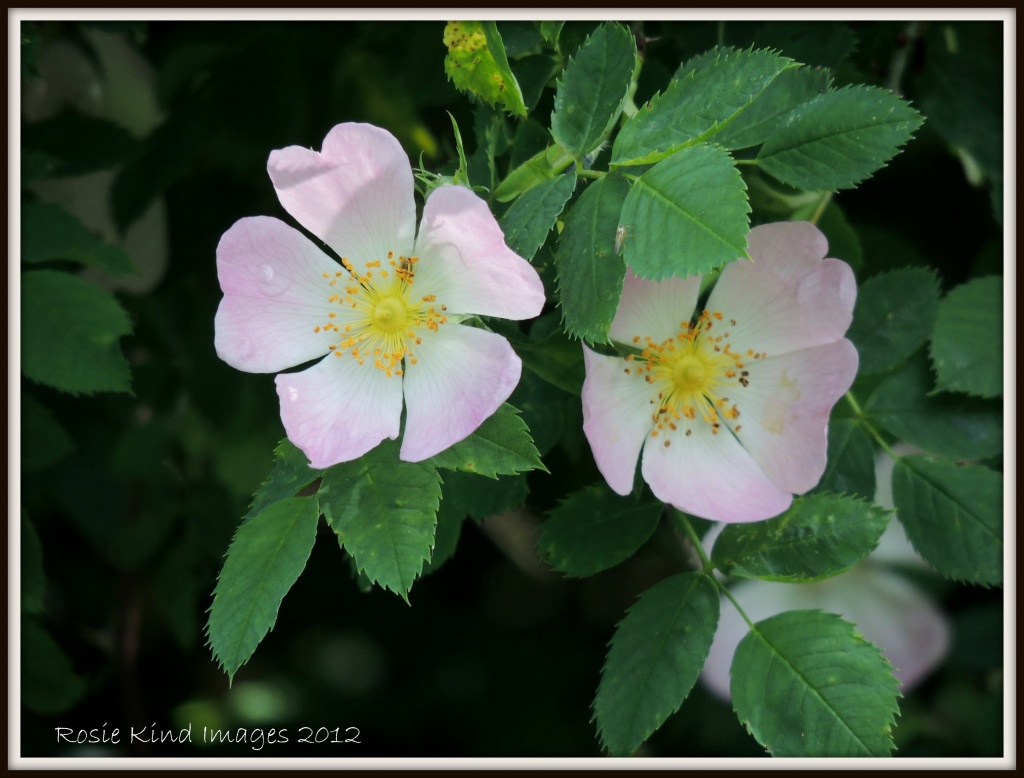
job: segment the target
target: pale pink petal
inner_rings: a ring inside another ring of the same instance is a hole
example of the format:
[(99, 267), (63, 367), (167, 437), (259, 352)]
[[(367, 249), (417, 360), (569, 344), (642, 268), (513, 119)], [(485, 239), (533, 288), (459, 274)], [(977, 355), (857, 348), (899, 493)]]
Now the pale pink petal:
[(701, 277), (673, 278), (656, 281), (637, 278), (628, 268), (619, 304), (608, 333), (612, 340), (632, 346), (636, 337), (642, 344), (648, 335), (656, 344), (678, 334), (682, 328), (682, 324), (690, 321), (696, 305), (700, 290)]
[(423, 335), (422, 344), (414, 346), (415, 365), (406, 357), (404, 387), (407, 413), (400, 458), (405, 461), (420, 461), (435, 455), (467, 437), (501, 406), (517, 385), (521, 372), (521, 361), (504, 337), (479, 329), (450, 323)]
[[(775, 484), (725, 428), (713, 435), (711, 426), (699, 417), (670, 434), (648, 439), (644, 449), (642, 464), (643, 477), (650, 486), (655, 496), (687, 513), (703, 518), (731, 523), (758, 521), (776, 516), (791, 506), (792, 495)], [(685, 435), (685, 429), (691, 429), (691, 435)]]
[(745, 353), (749, 350), (775, 355), (836, 341), (844, 335), (851, 322), (856, 293), (856, 284), (852, 270), (844, 262), (834, 259), (822, 259), (827, 248), (824, 236), (812, 225), (802, 222), (781, 222), (757, 227), (750, 231), (748, 251), (755, 261), (737, 260), (724, 268), (708, 300), (708, 310), (722, 313), (724, 318), (718, 333), (728, 333), (727, 340), (734, 352)]
[(429, 195), (425, 205), (415, 248), (419, 260), (415, 267), (415, 288), (418, 293), (436, 295), (449, 311), (458, 314), (477, 314), (518, 320), (538, 316), (545, 302), (543, 285), (537, 273), (530, 264), (507, 247), (502, 231), (486, 203), (469, 189), (459, 186), (445, 186), (436, 189)]
[[(931, 600), (900, 576), (880, 568), (869, 560), (845, 574), (810, 584), (794, 584), (758, 581), (742, 581), (729, 589), (750, 619), (756, 623), (782, 612), (793, 610), (819, 610), (837, 614), (855, 625), (864, 637), (878, 646), (893, 665), (905, 691), (920, 681), (940, 663), (949, 648), (950, 627), (947, 619)], [(735, 607), (723, 600), (718, 628), (700, 678), (711, 691), (724, 700), (730, 700), (730, 669), (736, 647), (750, 629)]]
[(652, 416), (658, 407), (657, 390), (634, 373), (626, 374), (629, 363), (622, 359), (598, 354), (583, 345), (586, 376), (582, 390), (584, 430), (598, 468), (611, 488), (621, 496), (632, 492), (637, 461), (645, 439), (653, 426)]
[(859, 355), (848, 340), (842, 339), (837, 342), (761, 360), (747, 360), (745, 367), (749, 374), (747, 387), (738, 386), (728, 392), (730, 404), (735, 403), (740, 414), (738, 419), (726, 421), (733, 429), (740, 424), (739, 439), (762, 469), (781, 488), (799, 495), (817, 485), (826, 466), (827, 426), (832, 407), (850, 387), (856, 375)]
[(219, 357), (237, 369), (249, 372), (272, 372), (298, 365), (327, 353), (331, 340), (328, 332), (314, 332), (327, 321), (333, 307), (328, 304), (330, 289), (322, 274), (332, 275), (342, 268), (296, 230), (272, 217), (251, 217), (239, 220), (222, 237), (217, 248), (218, 277), (224, 295), (215, 318), (215, 347)]
[(413, 178), (409, 159), (399, 143), (389, 132), (368, 124), (348, 123), (335, 126), (325, 138), (321, 153), (297, 145), (273, 151), (268, 159), (268, 171), (282, 205), (300, 224), (322, 240), (342, 257), (349, 259), (360, 269), (366, 261), (386, 261), (389, 250), (397, 256), (410, 254), (414, 242), (415, 220)]
[(276, 380), (282, 419), (288, 439), (306, 454), (313, 468), (322, 468), (358, 458), (376, 446), (385, 438), (395, 439), (399, 433), (402, 402), (402, 380), (397, 376), (387, 377), (384, 372), (369, 364), (361, 365), (347, 354), (341, 357), (330, 356), (303, 372), (277, 375)]

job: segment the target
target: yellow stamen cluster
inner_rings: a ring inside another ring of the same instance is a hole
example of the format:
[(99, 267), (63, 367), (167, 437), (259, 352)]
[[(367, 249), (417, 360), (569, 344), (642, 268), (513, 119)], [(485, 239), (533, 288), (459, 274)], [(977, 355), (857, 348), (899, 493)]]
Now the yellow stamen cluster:
[[(749, 373), (743, 360), (764, 358), (766, 353), (749, 350), (744, 355), (732, 350), (728, 328), (720, 334), (712, 331), (715, 325), (723, 321), (722, 313), (703, 310), (695, 323), (680, 321), (678, 334), (656, 344), (650, 336), (635, 336), (632, 342), (642, 349), (639, 355), (627, 355), (625, 373), (639, 377), (659, 389), (657, 399), (649, 401), (657, 408), (652, 414), (651, 438), (664, 437), (663, 445), (668, 448), (672, 442), (667, 437), (682, 427), (686, 436), (693, 434), (691, 423), (699, 417), (712, 427), (712, 434), (718, 434), (724, 419), (736, 434), (742, 429), (738, 423), (740, 408), (724, 393), (733, 388), (746, 388), (749, 384)], [(736, 326), (736, 319), (730, 319), (727, 326)]]
[(337, 357), (351, 356), (362, 366), (368, 360), (389, 377), (404, 375), (403, 360), (410, 364), (418, 363), (413, 348), (423, 342), (416, 330), (423, 327), (435, 332), (448, 321), (445, 305), (435, 306), (437, 296), (430, 293), (417, 299), (412, 290), (418, 257), (397, 257), (389, 250), (386, 267), (381, 260), (366, 261), (361, 272), (347, 257), (340, 260), (346, 270), (322, 274), (329, 288), (328, 303), (338, 306), (340, 310), (328, 312), (328, 322), (314, 327), (314, 333), (328, 333), (338, 336), (327, 347)]

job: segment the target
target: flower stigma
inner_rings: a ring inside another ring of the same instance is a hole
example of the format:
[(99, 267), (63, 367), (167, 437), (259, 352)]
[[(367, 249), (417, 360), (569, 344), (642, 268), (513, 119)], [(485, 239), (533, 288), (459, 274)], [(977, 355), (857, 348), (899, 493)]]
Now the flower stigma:
[(413, 290), (416, 265), (420, 259), (416, 256), (395, 258), (394, 252), (388, 252), (387, 268), (380, 260), (365, 262), (361, 273), (347, 257), (340, 260), (346, 271), (322, 274), (328, 286), (328, 303), (339, 310), (328, 312), (328, 321), (315, 327), (313, 332), (339, 335), (328, 347), (335, 357), (353, 357), (361, 367), (368, 360), (388, 377), (404, 375), (404, 366), (417, 363), (414, 349), (423, 342), (416, 330), (424, 327), (435, 332), (448, 321), (445, 305), (436, 305), (436, 296), (432, 294), (417, 296)]
[[(633, 342), (643, 350), (625, 357), (631, 364), (625, 372), (641, 378), (658, 389), (657, 399), (649, 402), (657, 408), (652, 414), (651, 438), (663, 437), (663, 446), (670, 447), (670, 436), (681, 429), (689, 437), (693, 431), (692, 423), (700, 419), (711, 427), (712, 434), (718, 435), (724, 418), (734, 433), (741, 432), (739, 405), (726, 394), (749, 387), (749, 375), (744, 360), (765, 358), (766, 353), (748, 350), (744, 356), (732, 350), (728, 327), (720, 334), (712, 332), (714, 325), (723, 321), (722, 313), (703, 310), (695, 323), (680, 321), (678, 334), (657, 344), (650, 336), (635, 336)], [(729, 319), (727, 324), (736, 327), (736, 319)]]

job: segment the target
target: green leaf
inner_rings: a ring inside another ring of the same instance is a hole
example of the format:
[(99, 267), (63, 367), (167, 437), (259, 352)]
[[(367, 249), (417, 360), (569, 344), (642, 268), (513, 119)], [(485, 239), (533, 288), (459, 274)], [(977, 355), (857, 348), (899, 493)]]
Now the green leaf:
[(98, 268), (112, 275), (119, 276), (131, 272), (133, 263), (121, 249), (102, 240), (89, 231), (80, 221), (56, 204), (37, 201), (27, 201), (22, 204), (21, 226), (22, 230), (21, 258), (23, 262), (31, 264), (54, 260), (68, 260)]
[(684, 573), (665, 579), (644, 592), (617, 627), (612, 639), (594, 704), (594, 713), (601, 741), (611, 755), (622, 756), (631, 754), (682, 704), (696, 680), (707, 657), (719, 618), (719, 594), (715, 585), (707, 576), (697, 573)]
[(643, 107), (624, 125), (615, 140), (610, 163), (617, 166), (647, 164), (663, 159), (681, 148), (694, 145), (713, 137), (739, 116), (793, 61), (768, 51), (743, 51), (716, 48), (690, 60), (682, 66), (666, 90)]
[(39, 614), (43, 609), (46, 582), (43, 564), (43, 551), (41, 542), (35, 527), (22, 509), (20, 524), (21, 532), (20, 555), (21, 579), (21, 612)]
[(129, 391), (130, 373), (128, 364), (120, 350), (119, 339), (132, 331), (126, 314), (114, 297), (96, 286), (66, 273), (47, 270), (24, 272), (21, 278), (22, 309), (21, 314), (21, 371), (30, 379), (73, 394), (90, 394), (101, 391)]
[(1003, 583), (1003, 475), (982, 466), (961, 465), (920, 456), (908, 456), (897, 460), (893, 475), (893, 496), (899, 518), (915, 548), (934, 568), (947, 577), (988, 586)]
[(792, 110), (820, 94), (828, 88), (831, 80), (828, 70), (800, 67), (785, 69), (772, 81), (747, 109), (742, 112), (719, 133), (714, 136), (715, 143), (731, 150), (743, 149), (759, 145), (769, 138), (784, 119)]
[(551, 123), (551, 134), (558, 143), (580, 161), (609, 135), (623, 109), (636, 65), (636, 43), (631, 32), (619, 24), (606, 23), (592, 33), (569, 61), (557, 86)]
[(700, 145), (682, 150), (651, 168), (635, 182), (625, 200), (620, 219), (626, 235), (622, 245), (627, 265), (640, 277), (657, 280), (673, 276), (686, 277), (707, 272), (745, 255), (749, 208), (745, 185), (730, 156), (720, 149), (705, 145)]
[(509, 174), (494, 190), (494, 198), (500, 202), (507, 202), (556, 177), (572, 163), (572, 157), (557, 145), (553, 144), (527, 160), (513, 170)]
[(854, 314), (848, 337), (856, 344), (860, 357), (859, 372), (865, 374), (882, 372), (897, 365), (918, 350), (930, 338), (938, 308), (939, 284), (934, 271), (923, 268), (907, 268), (876, 275), (859, 287)]
[(441, 479), (432, 461), (412, 463), (398, 460), (399, 443), (386, 440), (359, 459), (333, 466), (325, 472), (319, 491), (320, 499), (326, 519), (337, 534), (343, 547), (370, 581), (397, 593), (405, 600), (414, 581), (420, 574), (424, 562), (430, 559), (435, 536), (436, 517), (441, 491)]
[(76, 673), (69, 657), (43, 626), (30, 617), (23, 617), (21, 623), (21, 698), (23, 706), (37, 713), (46, 714), (58, 713), (70, 709), (78, 702), (87, 687), (84, 679)]
[(544, 243), (575, 188), (576, 182), (575, 170), (545, 182), (523, 194), (509, 209), (501, 220), (501, 226), (505, 236), (505, 242), (515, 253), (528, 260), (532, 260), (538, 250)]
[(558, 21), (546, 20), (540, 22), (540, 31), (542, 38), (553, 46), (557, 46), (558, 38), (565, 21)]
[(756, 740), (775, 757), (847, 757), (888, 756), (893, 748), (891, 733), (897, 711), (898, 685), (892, 669), (878, 648), (859, 635), (853, 625), (832, 614), (815, 611), (789, 611), (757, 623), (738, 645), (730, 671), (733, 706), (739, 718)]
[(930, 354), (937, 374), (936, 389), (946, 391), (955, 391), (983, 397), (1002, 396), (1003, 374), (1003, 279), (997, 275), (974, 279), (953, 289), (939, 304)]
[(828, 431), (828, 453), (826, 469), (818, 486), (817, 490), (838, 493), (848, 493), (869, 500), (873, 500), (876, 490), (875, 467), (875, 452), (871, 438), (860, 423), (852, 419), (830, 420)]
[(433, 464), (438, 467), (474, 473), (496, 479), (499, 474), (509, 475), (536, 469), (546, 470), (540, 458), (529, 431), (518, 410), (505, 402), (494, 414), (487, 419), (471, 435), (432, 458)]
[(95, 171), (109, 169), (122, 163), (136, 153), (140, 143), (123, 127), (105, 119), (69, 111), (43, 121), (26, 125), (23, 130), (22, 143), (24, 148), (43, 153), (61, 162), (54, 175), (63, 176), (76, 176)]
[(763, 522), (727, 525), (715, 542), (711, 557), (716, 567), (726, 574), (779, 582), (803, 583), (824, 579), (844, 572), (868, 556), (875, 549), (892, 513), (850, 496), (830, 494), (813, 494), (795, 499), (791, 508), (778, 517)]
[(585, 374), (583, 360), (583, 350), (579, 343), (571, 341), (560, 328), (554, 330), (540, 341), (528, 340), (516, 331), (512, 331), (508, 328), (502, 328), (500, 333), (508, 338), (514, 349), (523, 361), (524, 366), (549, 383), (571, 394), (580, 395)]
[(539, 547), (542, 554), (553, 568), (570, 577), (586, 577), (619, 564), (634, 554), (649, 538), (657, 526), (663, 507), (659, 502), (638, 503), (634, 498), (623, 498), (613, 492), (602, 482), (571, 494), (552, 511), (548, 520), (544, 522)]
[(914, 358), (898, 371), (885, 379), (875, 390), (863, 407), (868, 416), (895, 436), (928, 452), (955, 459), (974, 459), (1001, 453), (1003, 446), (1003, 415), (994, 403), (947, 395), (931, 396), (932, 380), (926, 358)]
[(613, 173), (588, 185), (566, 216), (556, 259), (561, 306), (567, 332), (571, 335), (589, 342), (605, 342), (621, 295), (626, 266), (616, 251), (616, 236), (619, 217), (629, 190), (628, 184), (623, 176)]
[(808, 191), (835, 190), (854, 187), (886, 164), (912, 136), (923, 120), (918, 112), (888, 90), (864, 86), (851, 86), (820, 95), (791, 111), (764, 144), (757, 157), (760, 167), (781, 182)]
[(434, 546), (432, 550), (430, 560), (424, 565), (421, 575), (426, 576), (438, 570), (444, 563), (454, 555), (461, 533), (462, 525), (466, 517), (465, 513), (449, 508), (446, 500), (442, 498), (437, 514), (437, 521)]
[(23, 394), (21, 400), (21, 467), (25, 473), (44, 469), (58, 462), (74, 449), (74, 444), (68, 434), (55, 418), (49, 409), (30, 396)]
[(283, 499), (270, 505), (238, 528), (230, 546), (214, 592), (207, 629), (210, 645), (215, 658), (231, 680), (240, 667), (246, 663), (269, 630), (273, 628), (282, 601), (305, 567), (315, 540), (320, 511), (315, 497)]
[(286, 438), (280, 441), (274, 452), (274, 463), (270, 473), (254, 494), (250, 508), (243, 520), (249, 520), (277, 501), (297, 496), (299, 491), (307, 487), (323, 475), (323, 470), (312, 468), (306, 455)]
[(502, 105), (510, 114), (525, 116), (526, 111), (520, 87), (508, 64), (502, 40), (494, 22), (461, 22), (453, 21), (446, 24), (443, 41), (448, 48), (448, 54), (445, 59), (445, 72), (459, 90), (475, 95), (491, 105)]

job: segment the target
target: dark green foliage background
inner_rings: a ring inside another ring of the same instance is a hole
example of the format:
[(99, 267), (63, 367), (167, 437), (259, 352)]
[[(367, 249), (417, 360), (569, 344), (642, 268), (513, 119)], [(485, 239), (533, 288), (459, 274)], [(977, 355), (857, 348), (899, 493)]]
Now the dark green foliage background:
[[(437, 140), (438, 154), (424, 157), (425, 168), (451, 171), (456, 157), (447, 110), (455, 115), (470, 155), (477, 146), (473, 106), (444, 78), (443, 22), (105, 23), (139, 48), (158, 73), (158, 94), (168, 119), (147, 140), (99, 149), (104, 161), (125, 166), (113, 190), (114, 214), (128, 224), (157, 196), (166, 199), (171, 263), (163, 281), (148, 295), (118, 294), (135, 329), (121, 342), (131, 367), (131, 394), (66, 395), (22, 379), (22, 392), (47, 407), (75, 444), (72, 452), (47, 428), (61, 457), (43, 469), (22, 473), (22, 505), (40, 537), (46, 588), (40, 620), (72, 667), (26, 643), (45, 682), (78, 699), (61, 712), (21, 711), (24, 756), (599, 756), (590, 707), (612, 629), (643, 590), (680, 569), (678, 543), (663, 525), (629, 562), (581, 581), (513, 562), (474, 521), (464, 523), (455, 556), (415, 585), (408, 605), (388, 591), (362, 592), (329, 529), (322, 523), (308, 566), (284, 600), (276, 626), (230, 686), (205, 645), (203, 628), (222, 557), (283, 436), (271, 377), (239, 373), (216, 358), (212, 324), (219, 296), (213, 252), (221, 235), (239, 217), (263, 214), (284, 218), (264, 168), (269, 150), (295, 144), (317, 147), (333, 124), (366, 120), (394, 132), (415, 162), (424, 131)], [(1000, 274), (1001, 235), (987, 187), (971, 186), (948, 143), (971, 144), (965, 112), (989, 127), (991, 75), (1001, 64), (999, 24), (956, 23), (973, 62), (949, 88), (938, 22), (920, 27), (899, 86), (928, 120), (896, 162), (837, 199), (860, 241), (859, 281), (892, 269), (926, 265), (938, 269), (944, 292), (974, 276)], [(944, 668), (900, 702), (895, 756), (996, 756), (1002, 751), (1002, 592), (928, 580), (954, 625), (954, 645)], [(649, 37), (636, 104), (665, 87), (680, 62), (717, 44), (773, 46), (799, 62), (833, 67), (836, 82), (888, 86), (906, 23), (658, 23), (633, 26)], [(530, 507), (546, 513), (567, 494), (600, 480), (581, 431), (578, 400), (529, 374), (511, 402), (521, 409), (552, 473), (529, 472)], [(729, 708), (697, 684), (686, 703), (641, 749), (648, 756), (764, 756)], [(127, 745), (127, 729), (155, 724), (161, 730), (210, 727), (287, 728), (290, 744), (269, 746)], [(56, 744), (54, 727), (95, 728), (122, 728), (121, 746), (87, 750)], [(300, 727), (359, 727), (361, 745), (301, 745), (296, 742)], [(47, 22), (32, 26), (23, 66), (47, 40), (80, 38), (81, 23)], [(534, 33), (532, 23), (499, 23), (509, 53)], [(572, 21), (561, 32), (565, 52), (579, 45), (595, 24)], [(504, 149), (498, 165), (521, 162), (544, 146)], [(543, 89), (532, 115), (547, 119), (555, 90)], [(1001, 157), (978, 158), (991, 179), (1001, 174)], [(880, 376), (864, 376), (854, 390), (866, 398)], [(537, 560), (535, 539), (519, 549)]]

